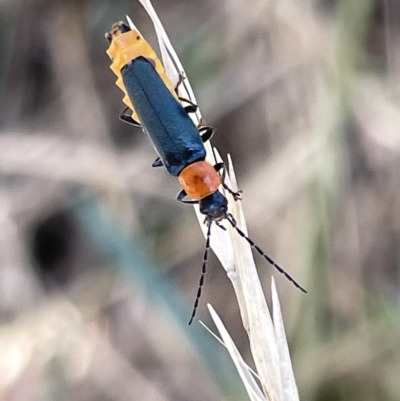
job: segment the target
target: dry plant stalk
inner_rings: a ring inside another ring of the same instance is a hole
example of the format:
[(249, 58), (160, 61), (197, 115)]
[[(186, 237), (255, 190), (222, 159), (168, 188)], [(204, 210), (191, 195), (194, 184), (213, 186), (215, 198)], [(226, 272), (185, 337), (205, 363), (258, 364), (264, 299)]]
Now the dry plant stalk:
[[(228, 224), (225, 231), (214, 226), (211, 238), (211, 247), (220, 261), (233, 285), (239, 304), (243, 324), (247, 332), (253, 357), (257, 370), (256, 375), (242, 359), (233, 342), (213, 308), (209, 306), (211, 315), (236, 366), (251, 400), (286, 401), (295, 401), (299, 400), (288, 349), (278, 297), (274, 281), (272, 280), (273, 314), (274, 325), (269, 312), (258, 276), (250, 245)], [(152, 5), (150, 0), (139, 0), (150, 17), (154, 25), (164, 66), (168, 76), (174, 85), (178, 82), (180, 74), (185, 75), (184, 70)], [(247, 235), (245, 220), (240, 201), (235, 201), (230, 194), (224, 191), (229, 201), (229, 212), (233, 215), (242, 231)], [(198, 104), (188, 80), (186, 78), (178, 88), (179, 96)], [(231, 189), (237, 190), (236, 180), (231, 160), (229, 156), (228, 173), (225, 181)], [(211, 148), (210, 143), (205, 143), (209, 162), (221, 162), (217, 151)], [(203, 120), (199, 109), (191, 115), (196, 126)], [(204, 217), (195, 206), (200, 225), (205, 235), (207, 228), (203, 223)], [(129, 24), (136, 29), (131, 20), (128, 18)]]

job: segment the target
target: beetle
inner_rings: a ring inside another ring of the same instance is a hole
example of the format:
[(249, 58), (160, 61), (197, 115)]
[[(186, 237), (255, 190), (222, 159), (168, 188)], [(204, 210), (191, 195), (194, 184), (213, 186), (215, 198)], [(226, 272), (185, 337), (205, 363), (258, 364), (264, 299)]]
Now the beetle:
[[(119, 22), (106, 35), (110, 45), (107, 53), (112, 61), (111, 68), (118, 78), (116, 82), (125, 94), (123, 101), (132, 114), (127, 114), (125, 109), (120, 118), (131, 124), (140, 126), (149, 137), (159, 157), (153, 162), (154, 167), (164, 166), (171, 175), (177, 177), (182, 187), (176, 199), (185, 203), (198, 203), (200, 211), (204, 215), (207, 226), (206, 244), (203, 260), (202, 272), (195, 302), (189, 324), (193, 321), (201, 294), (210, 244), (211, 227), (213, 222), (224, 229), (219, 223), (225, 218), (237, 232), (263, 257), (299, 289), (306, 292), (294, 279), (267, 255), (238, 227), (234, 218), (228, 211), (228, 201), (224, 194), (219, 190), (221, 186), (231, 194), (235, 200), (240, 199), (240, 192), (233, 191), (224, 183), (224, 174), (219, 174), (224, 164), (219, 162), (214, 166), (206, 160), (206, 151), (203, 143), (211, 137), (214, 131), (211, 127), (203, 126), (197, 127), (190, 117), (189, 113), (195, 111), (197, 106), (177, 96), (177, 87), (173, 86), (156, 54), (150, 45), (136, 29)], [(184, 102), (188, 102), (189, 106), (184, 107)], [(185, 200), (188, 195), (191, 199)]]

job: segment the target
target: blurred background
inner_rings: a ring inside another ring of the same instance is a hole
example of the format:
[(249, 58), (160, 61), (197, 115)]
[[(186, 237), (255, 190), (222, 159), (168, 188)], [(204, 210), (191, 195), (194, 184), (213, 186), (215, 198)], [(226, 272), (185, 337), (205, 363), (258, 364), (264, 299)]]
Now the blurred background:
[[(156, 154), (141, 131), (119, 122), (123, 93), (114, 85), (104, 32), (128, 13), (146, 37), (156, 46), (152, 24), (137, 1), (4, 0), (0, 2), (0, 100), (0, 400), (87, 400), (108, 401), (143, 400), (247, 400), (225, 350), (197, 323), (187, 326), (199, 279), (204, 240), (191, 207), (175, 202), (179, 182), (162, 170), (150, 168)], [(301, 399), (317, 401), (344, 400), (399, 400), (400, 392), (399, 268), (400, 264), (400, 3), (395, 0), (185, 0), (156, 0), (152, 1), (186, 69), (206, 121), (219, 129), (213, 141), (225, 159), (230, 152), (238, 175), (250, 236), (310, 292), (304, 295), (257, 257), (256, 261), (268, 299), (271, 271), (276, 276)], [(231, 285), (216, 257), (212, 255), (197, 318), (211, 324), (206, 307), (208, 301), (217, 310), (247, 361), (252, 364), (247, 340)]]

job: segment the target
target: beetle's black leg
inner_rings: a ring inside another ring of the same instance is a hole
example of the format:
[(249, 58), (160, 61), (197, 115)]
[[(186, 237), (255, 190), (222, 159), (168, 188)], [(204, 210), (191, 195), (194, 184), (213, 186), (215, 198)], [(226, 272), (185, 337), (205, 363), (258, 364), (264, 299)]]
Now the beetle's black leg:
[(185, 111), (189, 114), (191, 113), (195, 113), (197, 111), (198, 107), (199, 106), (194, 105), (184, 106)]
[[(224, 168), (224, 164), (225, 163), (221, 162), (219, 163), (218, 163), (214, 165), (214, 169), (218, 172), (222, 169)], [(225, 168), (222, 173), (222, 180), (226, 179), (225, 178)]]
[(187, 99), (182, 97), (178, 97), (178, 99), (182, 102), (184, 102), (190, 105), (184, 107), (185, 111), (188, 113), (194, 113), (197, 111), (198, 107), (196, 104), (191, 101)]
[(200, 203), (196, 200), (184, 200), (184, 199), (187, 195), (185, 190), (181, 190), (178, 194), (176, 198), (179, 202), (187, 204), (195, 204)]
[(235, 201), (240, 200), (241, 200), (241, 195), (243, 191), (241, 190), (237, 191), (234, 191), (225, 184), (225, 182), (222, 182), (223, 188), (229, 192), (233, 197)]
[(176, 94), (178, 94), (178, 89), (179, 87), (183, 82), (186, 78), (186, 77), (183, 72), (180, 72), (179, 75), (178, 81), (176, 85), (175, 86), (174, 91), (175, 89)]
[(132, 118), (133, 117), (129, 114), (127, 113), (130, 111), (129, 107), (126, 107), (122, 112), (120, 115), (120, 120), (130, 125), (138, 127), (141, 127), (141, 124)]
[(155, 161), (152, 163), (152, 167), (161, 167), (163, 166), (163, 162), (161, 161), (160, 157), (157, 157)]
[(201, 136), (202, 140), (203, 144), (204, 143), (210, 140), (213, 136), (215, 132), (215, 130), (213, 127), (207, 126), (200, 126), (199, 128), (199, 132)]
[(224, 163), (221, 162), (214, 165), (215, 170), (218, 172), (222, 169), (223, 169), (221, 179), (223, 187), (226, 190), (232, 195), (235, 201), (240, 200), (241, 200), (241, 195), (242, 191), (240, 190), (236, 192), (237, 191), (234, 191), (225, 184), (226, 169), (224, 167)]

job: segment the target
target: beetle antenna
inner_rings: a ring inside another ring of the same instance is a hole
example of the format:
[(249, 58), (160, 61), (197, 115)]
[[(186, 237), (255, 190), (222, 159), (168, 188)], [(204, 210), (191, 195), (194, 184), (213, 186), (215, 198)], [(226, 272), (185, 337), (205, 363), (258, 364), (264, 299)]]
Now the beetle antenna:
[(237, 226), (237, 223), (232, 214), (226, 213), (225, 217), (240, 236), (246, 240), (252, 248), (256, 250), (258, 253), (280, 273), (284, 275), (294, 286), (302, 291), (302, 292), (307, 293), (307, 291), (294, 280), (292, 276), (291, 276), (273, 260), (251, 239)]
[(212, 220), (208, 220), (207, 222), (208, 226), (206, 238), (206, 243), (204, 252), (203, 256), (203, 260), (201, 274), (199, 281), (197, 293), (192, 311), (192, 312), (188, 325), (191, 325), (196, 314), (196, 313), (201, 295), (204, 282), (205, 278), (207, 263), (208, 258), (208, 254), (210, 247), (210, 240), (211, 228)]

